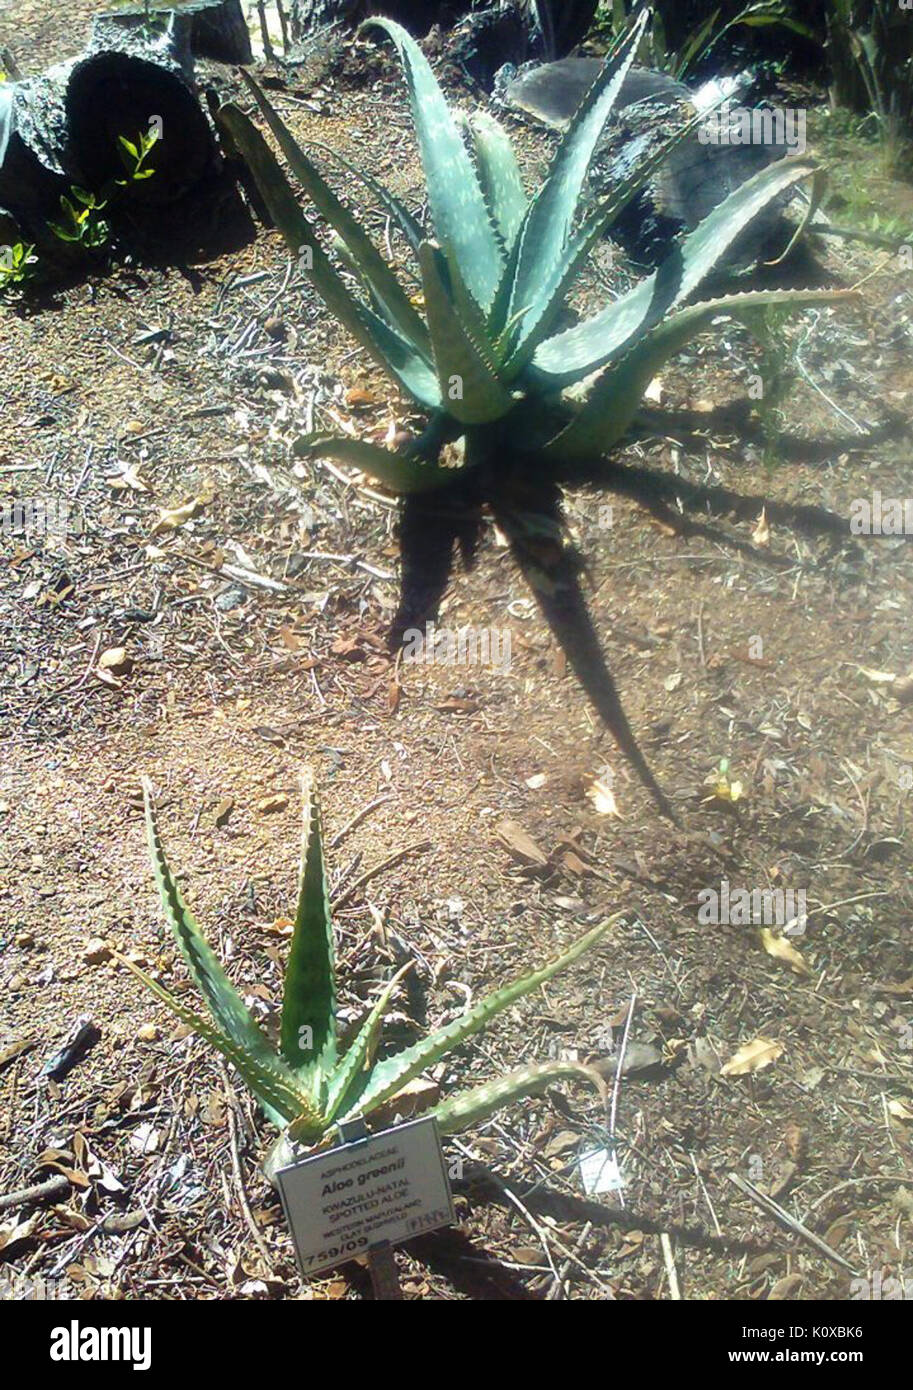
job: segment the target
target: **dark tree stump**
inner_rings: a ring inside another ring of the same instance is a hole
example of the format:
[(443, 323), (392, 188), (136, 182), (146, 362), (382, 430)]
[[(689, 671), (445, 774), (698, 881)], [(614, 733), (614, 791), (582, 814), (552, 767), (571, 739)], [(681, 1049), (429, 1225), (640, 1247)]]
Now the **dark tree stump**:
[(214, 135), (193, 85), (190, 31), (162, 34), (156, 41), (138, 30), (109, 24), (93, 26), (94, 40), (85, 53), (40, 75), (0, 87), (0, 206), (13, 215), (25, 236), (54, 253), (66, 254), (49, 231), (46, 223), (60, 217), (60, 197), (75, 185), (97, 193), (114, 188), (111, 181), (126, 176), (119, 154), (118, 135), (134, 141), (154, 124), (160, 135), (149, 163), (155, 176), (117, 187), (110, 214), (115, 219), (140, 206), (174, 204), (221, 166)]
[(77, 151), (86, 187), (101, 188), (112, 178), (124, 176), (116, 139), (121, 134), (134, 141), (138, 133), (148, 131), (153, 120), (162, 132), (148, 163), (156, 170), (152, 178), (132, 184), (125, 192), (131, 203), (162, 204), (177, 201), (202, 179), (214, 160), (214, 142), (210, 127), (196, 96), (179, 73), (133, 55), (105, 51), (75, 64), (66, 85), (64, 101), (70, 145)]
[(59, 213), (59, 196), (68, 186), (66, 155), (54, 133), (66, 124), (61, 92), (43, 77), (0, 86), (0, 203), (27, 231), (31, 223)]
[[(506, 18), (508, 26), (522, 24), (526, 42), (525, 57), (560, 57), (570, 52), (585, 36), (593, 22), (598, 8), (598, 0), (517, 0), (511, 5), (489, 3), (473, 5), (472, 0), (294, 0), (291, 11), (293, 36), (299, 40), (331, 25), (356, 26), (372, 15), (381, 15), (398, 21), (416, 37), (425, 37), (435, 25), (448, 30), (460, 20), (479, 21), (496, 29)], [(515, 60), (505, 54), (501, 62)]]
[[(249, 32), (241, 6), (241, 0), (185, 0), (180, 5), (152, 4), (149, 11), (153, 22), (153, 35), (170, 24), (174, 40), (194, 56), (225, 63), (248, 64), (253, 58)], [(137, 3), (97, 15), (93, 21), (90, 45), (95, 46), (100, 35), (110, 36), (111, 29), (143, 32), (147, 23), (146, 5)]]

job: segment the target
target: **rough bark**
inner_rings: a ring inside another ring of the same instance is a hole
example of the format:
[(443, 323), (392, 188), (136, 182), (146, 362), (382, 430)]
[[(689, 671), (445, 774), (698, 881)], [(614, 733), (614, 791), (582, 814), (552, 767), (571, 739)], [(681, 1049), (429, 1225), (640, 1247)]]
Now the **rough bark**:
[(113, 179), (125, 176), (118, 152), (118, 135), (134, 140), (155, 121), (161, 136), (150, 164), (155, 176), (124, 187), (117, 201), (122, 208), (175, 203), (219, 165), (213, 133), (193, 85), (189, 30), (153, 39), (139, 29), (109, 24), (94, 24), (92, 42), (83, 54), (40, 75), (0, 87), (0, 206), (12, 213), (25, 236), (42, 242), (47, 236), (47, 221), (60, 215), (60, 197), (74, 185), (99, 192)]
[[(470, 19), (497, 26), (503, 17), (513, 12), (513, 20), (522, 23), (528, 51), (523, 56), (556, 57), (569, 53), (585, 37), (596, 15), (599, 0), (520, 0), (512, 4), (473, 4), (471, 0), (294, 0), (291, 13), (293, 36), (300, 40), (331, 24), (357, 25), (371, 15), (382, 15), (400, 22), (416, 37), (424, 37), (436, 25), (448, 30), (461, 20)], [(505, 53), (500, 62), (517, 60), (510, 54)]]
[[(195, 57), (206, 58), (225, 63), (250, 63), (253, 57), (249, 33), (240, 0), (187, 0), (179, 11), (169, 10), (167, 5), (153, 4), (150, 8), (153, 24), (152, 33), (156, 34), (169, 23), (178, 40)], [(111, 31), (144, 32), (147, 22), (146, 4), (137, 3), (99, 14), (93, 19), (91, 44), (95, 44), (101, 35), (111, 38)]]

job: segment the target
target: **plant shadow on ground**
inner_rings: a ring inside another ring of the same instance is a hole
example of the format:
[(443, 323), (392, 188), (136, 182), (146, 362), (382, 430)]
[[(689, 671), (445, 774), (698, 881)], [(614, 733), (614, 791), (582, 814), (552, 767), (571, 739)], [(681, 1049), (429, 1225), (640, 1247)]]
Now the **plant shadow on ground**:
[[(458, 555), (466, 572), (474, 568), (482, 538), (486, 510), (506, 532), (516, 566), (527, 580), (553, 636), (598, 713), (665, 812), (674, 818), (671, 806), (655, 780), (626, 715), (587, 604), (584, 584), (587, 572), (585, 558), (568, 539), (562, 503), (562, 484), (614, 493), (637, 503), (680, 538), (702, 537), (740, 553), (767, 567), (787, 569), (794, 563), (789, 556), (764, 549), (719, 526), (689, 518), (688, 512), (755, 523), (762, 512), (780, 527), (795, 528), (811, 538), (828, 540), (830, 552), (852, 549), (847, 519), (825, 507), (780, 501), (764, 492), (750, 493), (692, 483), (661, 470), (615, 462), (609, 456), (598, 470), (591, 465), (556, 469), (554, 482), (479, 473), (435, 494), (411, 496), (403, 501), (399, 530), (401, 553), (401, 592), (389, 639), (391, 651), (398, 652), (409, 629), (422, 632), (437, 619)], [(746, 440), (765, 441), (765, 425), (749, 419), (750, 401), (737, 400), (711, 414), (648, 412), (650, 431), (662, 437), (679, 437), (681, 427), (736, 428)], [(902, 438), (909, 428), (898, 413), (867, 434), (810, 439), (780, 434), (773, 443), (783, 456), (804, 462), (831, 457), (834, 451)], [(517, 514), (533, 524), (511, 525)]]
[[(110, 279), (118, 268), (142, 287), (143, 272), (174, 267), (198, 290), (202, 280), (200, 268), (240, 252), (256, 240), (258, 229), (247, 203), (242, 198), (234, 170), (227, 170), (206, 180), (195, 190), (172, 205), (137, 205), (121, 208), (111, 216), (112, 240), (95, 254), (57, 254), (64, 251), (62, 243), (55, 243), (50, 233), (38, 257), (47, 267), (29, 284), (28, 291), (2, 305), (4, 310), (25, 319), (65, 308), (67, 295), (83, 285)], [(130, 288), (112, 282), (112, 292), (127, 300)]]

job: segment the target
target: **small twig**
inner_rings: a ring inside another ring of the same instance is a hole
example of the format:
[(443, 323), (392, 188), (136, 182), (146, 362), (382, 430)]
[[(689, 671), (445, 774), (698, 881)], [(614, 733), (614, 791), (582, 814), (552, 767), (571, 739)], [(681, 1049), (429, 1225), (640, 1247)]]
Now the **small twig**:
[(34, 706), (25, 721), (26, 727), (39, 712), (67, 693), (82, 688), (85, 684), (95, 665), (102, 638), (99, 633), (96, 638), (92, 653), (89, 662), (82, 675), (74, 678)]
[(272, 1269), (272, 1259), (251, 1211), (244, 1186), (238, 1146), (238, 1134), (236, 1108), (237, 1101), (224, 1063), (220, 1062), (220, 1070), (222, 1074), (228, 1108), (227, 1113), (229, 1132), (231, 1161), (239, 1203), (245, 1221), (260, 1254), (268, 1269)]
[(884, 1183), (913, 1184), (913, 1176), (900, 1174), (892, 1175), (878, 1174), (859, 1178), (845, 1180), (827, 1191), (809, 1206), (808, 1212), (811, 1213), (837, 1193), (850, 1187)]
[(816, 312), (810, 315), (810, 321), (803, 337), (794, 352), (794, 361), (804, 379), (839, 417), (846, 421), (861, 435), (866, 434), (866, 429), (834, 401), (820, 386), (812, 377), (801, 358), (800, 353), (816, 330), (820, 319), (820, 314)]
[(763, 1210), (785, 1228), (798, 1235), (809, 1243), (828, 1259), (855, 1276), (858, 1272), (848, 1262), (823, 1240), (791, 1215), (769, 1196), (761, 1192), (752, 1184), (734, 1172), (729, 1172), (728, 1177), (737, 1187)]
[(368, 804), (354, 816), (350, 820), (329, 842), (329, 848), (334, 849), (375, 809), (393, 799), (392, 794), (387, 794), (379, 797)]
[(853, 775), (847, 760), (843, 759), (843, 766), (853, 786), (860, 804), (863, 821), (861, 829), (848, 847), (842, 853), (842, 857), (851, 853), (864, 837), (868, 829), (868, 801), (863, 795), (857, 782)]
[(872, 898), (889, 896), (886, 890), (873, 890), (829, 903), (814, 907), (807, 913), (807, 918), (819, 914), (826, 914), (840, 907), (853, 904)]
[(94, 444), (90, 443), (87, 448), (83, 466), (79, 477), (71, 494), (71, 498), (76, 498), (81, 490), (91, 464), (94, 453)]
[(699, 606), (696, 618), (697, 628), (697, 636), (699, 655), (702, 667), (706, 667), (706, 656), (704, 640), (703, 621), (703, 601)]
[(660, 1236), (660, 1241), (667, 1278), (669, 1283), (670, 1297), (673, 1301), (681, 1301), (682, 1296), (680, 1290), (670, 1237), (668, 1233), (664, 1232)]
[(290, 42), (287, 18), (282, 0), (276, 0), (276, 5), (282, 34), (283, 44), (283, 52), (284, 56), (288, 54), (290, 46)]
[(593, 1228), (592, 1222), (588, 1221), (583, 1228), (573, 1248), (573, 1257), (566, 1258), (556, 1278), (546, 1295), (546, 1301), (556, 1301), (564, 1298), (564, 1287), (575, 1259), (581, 1252)]
[[(635, 1003), (637, 997), (636, 991), (632, 994), (621, 1043), (619, 1048), (612, 1094), (609, 1121), (609, 1132), (612, 1143), (611, 1148), (611, 1156), (617, 1172), (618, 1170), (617, 1154), (615, 1146), (615, 1135), (618, 1103), (624, 1066), (624, 1062)], [(623, 1189), (620, 1185), (618, 1189), (619, 1204), (625, 1207)]]
[(257, 0), (257, 8), (265, 58), (270, 62), (275, 61), (275, 54), (271, 44), (265, 10), (265, 4), (264, 0)]
[(422, 852), (432, 847), (432, 842), (426, 839), (412, 846), (407, 847), (393, 854), (373, 868), (368, 870), (356, 880), (339, 896), (332, 900), (331, 905), (334, 909), (342, 906), (359, 889), (376, 876), (388, 869), (393, 867), (411, 854)]
[(694, 1154), (690, 1152), (689, 1156), (699, 1185), (710, 1212), (711, 1216), (717, 1236), (722, 1237), (723, 1233), (720, 1225), (711, 1199), (698, 1167)]
[[(535, 1217), (517, 1195), (501, 1177), (485, 1164), (479, 1164), (480, 1170), (484, 1173), (485, 1177), (504, 1198), (514, 1206), (528, 1223), (542, 1244), (552, 1274), (555, 1279), (560, 1278), (545, 1239), (546, 1228), (538, 1223)], [(550, 1241), (566, 1259), (576, 1267), (609, 1298), (614, 1298), (613, 1291), (596, 1273), (582, 1262), (558, 1237), (553, 1230), (548, 1229), (547, 1233)], [(450, 1142), (474, 1164), (478, 1162), (469, 1149), (457, 1139), (451, 1135)]]
[(60, 1195), (69, 1190), (70, 1182), (64, 1175), (59, 1174), (46, 1181), (29, 1187), (19, 1189), (8, 1194), (0, 1195), (0, 1212), (14, 1207), (44, 1200)]

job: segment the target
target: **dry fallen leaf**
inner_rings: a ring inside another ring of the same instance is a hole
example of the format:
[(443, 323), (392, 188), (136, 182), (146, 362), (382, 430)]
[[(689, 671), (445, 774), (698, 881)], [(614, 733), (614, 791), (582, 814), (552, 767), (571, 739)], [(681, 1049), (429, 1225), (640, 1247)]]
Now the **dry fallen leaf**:
[(261, 814), (273, 814), (283, 811), (288, 807), (289, 801), (289, 797), (283, 794), (279, 794), (261, 799), (257, 805), (257, 811)]
[(784, 1138), (785, 1145), (790, 1158), (797, 1166), (801, 1166), (807, 1158), (808, 1142), (807, 1132), (794, 1122), (790, 1122), (786, 1127)]
[(900, 704), (905, 705), (913, 702), (913, 673), (904, 677), (898, 677), (894, 682), (891, 694)]
[(525, 863), (541, 867), (547, 866), (548, 858), (532, 838), (519, 823), (511, 819), (504, 819), (496, 827), (497, 835), (515, 857)]
[(109, 475), (106, 479), (107, 485), (114, 491), (130, 490), (142, 493), (150, 493), (150, 488), (141, 476), (136, 465), (124, 463), (120, 473)]
[(759, 933), (759, 940), (765, 951), (771, 956), (787, 963), (797, 973), (808, 977), (812, 973), (804, 958), (786, 937), (776, 934), (769, 928), (760, 928)]
[(752, 540), (754, 544), (760, 548), (767, 548), (770, 544), (770, 529), (766, 514), (766, 508), (762, 508), (762, 511), (759, 517), (752, 535)]
[(895, 673), (869, 668), (859, 666), (858, 671), (863, 675), (873, 684), (892, 684), (896, 682), (898, 678)]
[(607, 774), (603, 774), (596, 778), (586, 791), (585, 795), (592, 803), (598, 815), (611, 815), (621, 818), (614, 793), (611, 779)]
[(791, 1274), (781, 1278), (773, 1285), (767, 1297), (767, 1301), (794, 1301), (803, 1281), (803, 1275)]
[(177, 529), (198, 515), (203, 505), (201, 497), (195, 497), (187, 502), (176, 507), (161, 510), (158, 521), (153, 528), (151, 534), (155, 535)]
[(913, 1111), (903, 1102), (895, 1099), (887, 1102), (887, 1107), (888, 1113), (893, 1117), (905, 1121), (913, 1121)]
[(733, 1076), (753, 1073), (770, 1065), (780, 1057), (784, 1050), (782, 1044), (762, 1037), (759, 1037), (739, 1048), (721, 1069), (721, 1075)]
[(97, 663), (98, 669), (109, 671), (114, 675), (128, 674), (132, 670), (134, 663), (124, 647), (116, 647), (105, 650), (99, 657)]

